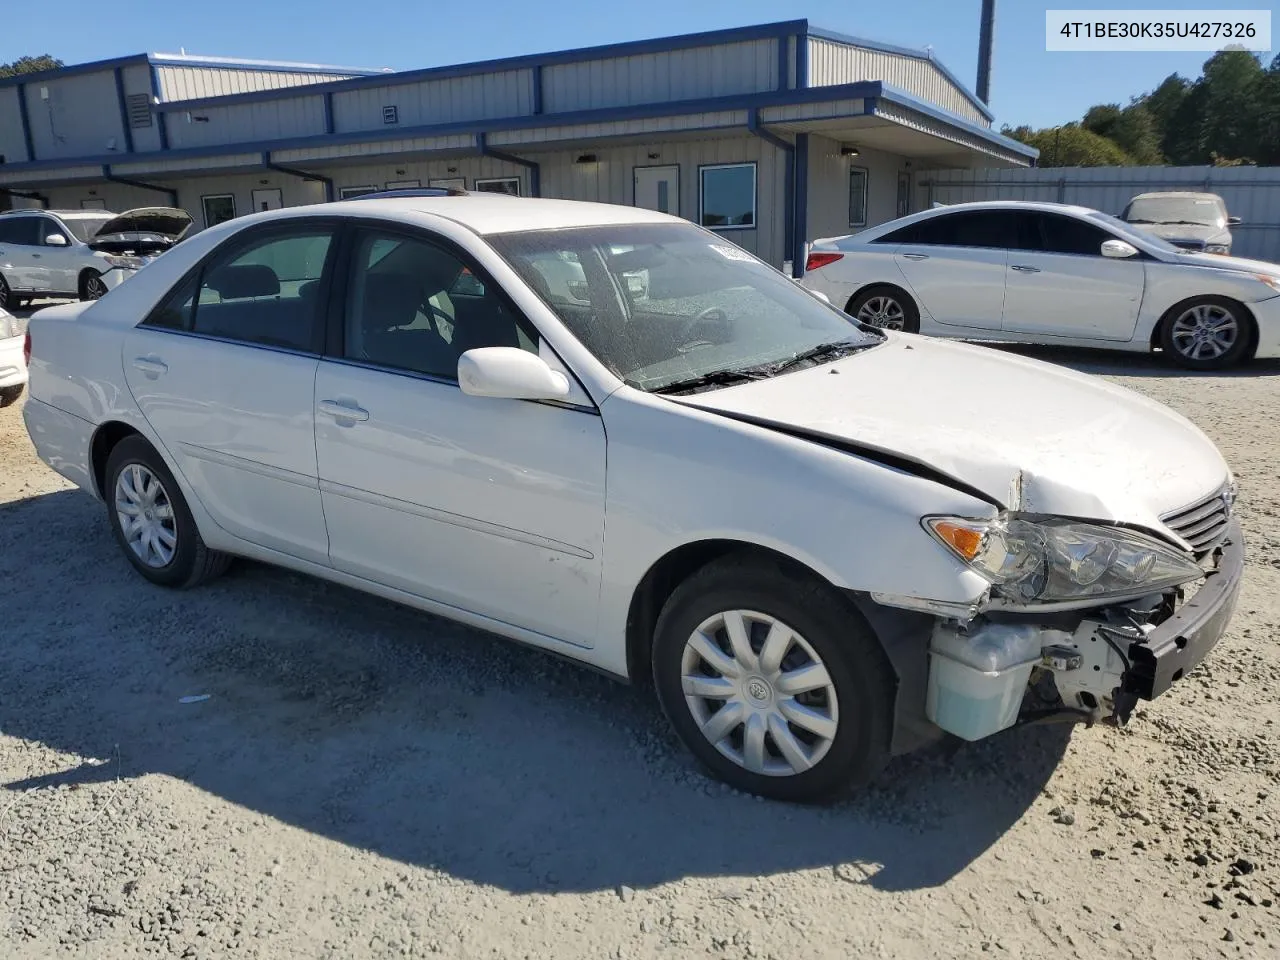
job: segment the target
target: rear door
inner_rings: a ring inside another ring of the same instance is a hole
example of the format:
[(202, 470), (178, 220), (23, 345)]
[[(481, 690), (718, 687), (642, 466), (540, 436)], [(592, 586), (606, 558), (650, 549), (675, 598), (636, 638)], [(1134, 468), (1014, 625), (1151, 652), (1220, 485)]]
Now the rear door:
[(1014, 237), (1014, 221), (1012, 211), (998, 209), (961, 211), (939, 215), (907, 226), (882, 239), (883, 243), (896, 242), (895, 261), (920, 306), (940, 324), (973, 329), (1000, 330), (1002, 318), (1008, 248)]
[(1128, 341), (1133, 335), (1145, 286), (1145, 266), (1141, 256), (1127, 259), (1112, 259), (1101, 255), (1102, 242), (1115, 238), (1109, 231), (1082, 218), (1042, 211), (1019, 211), (1017, 248), (1010, 253), (1002, 330), (1009, 333), (1116, 341)]
[(328, 281), (336, 246), (332, 221), (290, 219), (237, 234), (171, 292), (168, 298), (125, 338), (122, 359), (127, 382), (139, 407), (217, 525), (248, 542), (327, 565), (328, 544), (317, 476), (313, 405), (314, 385), (323, 336), (323, 287)]

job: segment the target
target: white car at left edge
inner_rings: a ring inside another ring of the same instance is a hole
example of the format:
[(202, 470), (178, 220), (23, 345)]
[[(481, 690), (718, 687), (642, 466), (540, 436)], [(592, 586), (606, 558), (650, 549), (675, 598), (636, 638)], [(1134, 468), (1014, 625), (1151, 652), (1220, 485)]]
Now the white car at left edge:
[(15, 317), (0, 306), (0, 407), (10, 406), (20, 398), (28, 379), (27, 364), (27, 321), (23, 318)]
[(1171, 361), (1190, 369), (1220, 369), (1258, 358), (1280, 358), (1280, 265), (1188, 251), (1096, 209), (1045, 202), (989, 201), (934, 208), (843, 237), (814, 241), (801, 283), (866, 324), (934, 336), (1149, 352), (1157, 348)]

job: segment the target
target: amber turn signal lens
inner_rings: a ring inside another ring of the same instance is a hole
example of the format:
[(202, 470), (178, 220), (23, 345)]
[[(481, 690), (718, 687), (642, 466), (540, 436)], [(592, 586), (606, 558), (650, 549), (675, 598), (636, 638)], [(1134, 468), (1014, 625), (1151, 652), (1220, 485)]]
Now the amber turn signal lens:
[(931, 526), (936, 535), (966, 561), (972, 561), (978, 554), (981, 548), (985, 531), (948, 520), (940, 520), (932, 523)]

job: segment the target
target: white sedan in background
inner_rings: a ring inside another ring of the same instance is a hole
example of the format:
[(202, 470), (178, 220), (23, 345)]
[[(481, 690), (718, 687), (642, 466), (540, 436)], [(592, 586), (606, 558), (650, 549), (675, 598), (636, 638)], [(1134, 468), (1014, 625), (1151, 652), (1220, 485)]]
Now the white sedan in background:
[(27, 362), (25, 355), (27, 320), (15, 317), (0, 306), (0, 407), (10, 406), (20, 398), (28, 379)]
[(189, 587), (221, 572), (234, 554), (275, 563), (469, 623), (639, 682), (650, 678), (678, 735), (713, 773), (741, 789), (786, 799), (813, 799), (875, 774), (890, 757), (949, 733), (975, 741), (1027, 719), (1126, 720), (1138, 699), (1156, 697), (1201, 661), (1223, 633), (1241, 583), (1243, 548), (1228, 465), (1200, 430), (1171, 410), (1101, 380), (995, 351), (864, 328), (727, 240), (676, 217), (625, 207), (498, 196), (361, 200), (253, 214), (188, 239), (99, 301), (47, 308), (34, 316), (27, 428), (42, 460), (100, 499), (123, 556), (151, 583)]
[(1280, 358), (1280, 265), (1186, 251), (1111, 216), (1087, 208), (1050, 203), (1005, 201), (958, 204), (918, 213), (845, 237), (814, 241), (801, 283), (866, 324), (935, 336), (1079, 346), (1145, 352), (1159, 348), (1175, 362), (1193, 369), (1221, 369), (1253, 358)]

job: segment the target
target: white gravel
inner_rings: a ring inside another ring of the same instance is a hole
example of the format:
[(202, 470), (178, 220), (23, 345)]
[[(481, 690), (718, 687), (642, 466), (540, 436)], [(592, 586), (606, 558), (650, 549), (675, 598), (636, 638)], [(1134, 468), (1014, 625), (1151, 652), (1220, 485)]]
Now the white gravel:
[(1142, 704), (1128, 729), (1019, 729), (957, 753), (897, 760), (877, 787), (835, 808), (777, 806), (726, 791), (694, 770), (646, 695), (477, 632), (287, 572), (246, 563), (204, 590), (177, 594), (146, 585), (116, 552), (101, 508), (36, 461), (15, 405), (0, 414), (0, 957), (261, 957), (634, 958), (708, 953), (720, 957), (1260, 957), (1280, 949), (1280, 478), (1280, 364), (1258, 364), (1232, 376), (1174, 376), (1154, 361), (1046, 351), (1037, 355), (1096, 371), (1172, 405), (1204, 427), (1237, 470), (1249, 552), (1247, 584), (1229, 633), (1206, 664), (1155, 704)]

